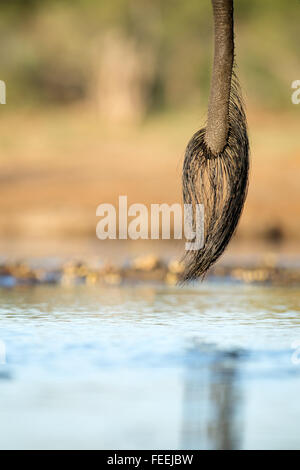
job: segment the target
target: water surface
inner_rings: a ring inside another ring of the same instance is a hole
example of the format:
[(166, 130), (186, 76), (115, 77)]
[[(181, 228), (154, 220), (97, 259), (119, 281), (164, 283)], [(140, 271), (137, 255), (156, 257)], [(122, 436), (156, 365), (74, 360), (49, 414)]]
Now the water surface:
[(297, 288), (256, 287), (239, 284), (205, 283), (198, 287), (181, 288), (150, 285), (114, 287), (58, 286), (19, 287), (0, 290), (0, 339), (5, 349), (0, 359), (0, 448), (45, 448), (164, 449), (300, 448), (300, 353), (297, 348), (300, 343), (300, 296)]

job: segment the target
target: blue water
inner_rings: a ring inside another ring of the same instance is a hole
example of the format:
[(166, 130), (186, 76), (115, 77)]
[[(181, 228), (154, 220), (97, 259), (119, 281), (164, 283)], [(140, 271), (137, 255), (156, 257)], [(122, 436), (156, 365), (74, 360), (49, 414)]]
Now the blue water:
[(258, 287), (236, 284), (205, 283), (197, 287), (134, 286), (130, 287), (47, 286), (4, 288), (0, 290), (0, 448), (41, 448), (160, 449), (219, 449), (300, 448), (300, 296), (297, 288)]

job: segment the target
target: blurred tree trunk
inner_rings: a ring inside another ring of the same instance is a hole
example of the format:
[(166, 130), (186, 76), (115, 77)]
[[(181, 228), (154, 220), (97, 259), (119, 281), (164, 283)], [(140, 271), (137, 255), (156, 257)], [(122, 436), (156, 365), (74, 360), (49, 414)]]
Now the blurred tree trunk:
[(95, 94), (99, 111), (101, 115), (106, 121), (114, 123), (137, 123), (144, 117), (147, 111), (149, 99), (149, 92), (153, 75), (153, 63), (150, 52), (140, 48), (134, 40), (119, 32), (111, 31), (104, 36), (100, 53), (97, 54), (95, 83), (96, 87)]

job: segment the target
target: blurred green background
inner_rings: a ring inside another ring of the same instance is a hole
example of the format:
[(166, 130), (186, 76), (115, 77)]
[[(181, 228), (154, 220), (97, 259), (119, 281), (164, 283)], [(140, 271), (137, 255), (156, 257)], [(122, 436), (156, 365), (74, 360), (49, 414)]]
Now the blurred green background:
[[(113, 0), (108, 2), (103, 0), (16, 0), (12, 2), (0, 1), (0, 32), (1, 78), (9, 84), (9, 105), (16, 106), (23, 104), (37, 105), (62, 104), (92, 98), (95, 92), (103, 46), (114, 48), (114, 41), (107, 41), (109, 33), (123, 42), (124, 51), (130, 47), (140, 70), (140, 85), (143, 89), (143, 112), (147, 114), (160, 109), (205, 104), (208, 92), (212, 49), (212, 26), (210, 0)], [(236, 54), (243, 85), (247, 92), (247, 99), (252, 103), (274, 109), (289, 106), (290, 85), (299, 64), (299, 0), (236, 0), (235, 5), (236, 22), (238, 26)]]
[[(185, 147), (192, 134), (205, 123), (213, 52), (213, 24), (211, 0), (203, 0), (15, 0), (0, 2), (0, 79), (6, 82), (8, 104), (0, 106), (0, 238), (3, 252), (22, 252), (24, 239), (34, 240), (34, 250), (44, 238), (47, 252), (50, 240), (92, 239), (101, 245), (95, 236), (97, 205), (103, 202), (117, 204), (119, 195), (128, 195), (128, 203), (172, 203), (181, 201), (181, 170)], [(300, 16), (300, 0), (235, 0), (236, 61), (247, 111), (251, 149), (251, 169), (249, 191), (244, 212), (235, 238), (229, 250), (239, 241), (286, 241), (297, 245), (293, 249), (299, 251), (300, 229), (300, 195), (299, 178), (300, 164), (299, 121), (300, 105), (291, 104), (292, 82), (300, 78), (299, 20)]]

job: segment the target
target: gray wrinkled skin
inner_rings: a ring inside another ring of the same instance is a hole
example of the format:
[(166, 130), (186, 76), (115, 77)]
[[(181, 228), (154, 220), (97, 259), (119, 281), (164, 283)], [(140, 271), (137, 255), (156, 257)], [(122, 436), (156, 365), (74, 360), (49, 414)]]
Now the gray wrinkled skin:
[(241, 214), (247, 192), (249, 165), (249, 148), (246, 119), (237, 78), (233, 70), (234, 55), (233, 0), (212, 0), (214, 20), (214, 31), (215, 41), (213, 69), (206, 127), (194, 134), (186, 149), (182, 178), (184, 204), (191, 204), (193, 208), (194, 222), (196, 218), (196, 204), (204, 204), (204, 245), (202, 249), (193, 251), (186, 251), (185, 260), (185, 270), (181, 278), (182, 282), (204, 277), (207, 271), (224, 251), (234, 232)]

